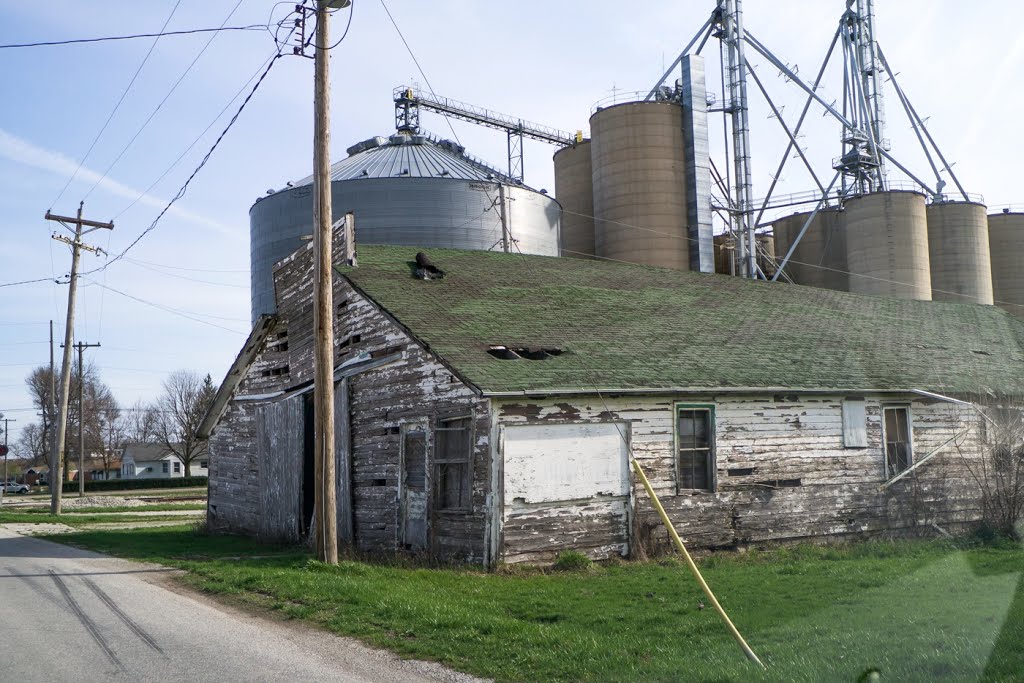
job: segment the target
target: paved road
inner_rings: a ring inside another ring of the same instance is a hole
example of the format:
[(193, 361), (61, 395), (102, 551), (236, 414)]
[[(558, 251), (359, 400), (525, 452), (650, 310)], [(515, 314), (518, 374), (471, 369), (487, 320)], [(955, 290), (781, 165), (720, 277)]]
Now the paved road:
[(314, 629), (268, 620), (215, 604), (200, 595), (174, 588), (169, 577), (173, 570), (121, 560), (15, 534), (0, 527), (0, 679), (13, 682), (100, 681), (189, 681), (343, 681), (353, 683), (468, 682), (472, 679), (429, 663), (408, 661)]

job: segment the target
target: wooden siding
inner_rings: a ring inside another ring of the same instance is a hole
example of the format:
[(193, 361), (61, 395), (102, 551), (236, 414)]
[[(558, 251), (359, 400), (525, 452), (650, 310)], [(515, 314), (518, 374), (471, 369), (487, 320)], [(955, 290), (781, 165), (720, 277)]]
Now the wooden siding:
[[(438, 418), (473, 416), (474, 434), (471, 462), (471, 505), (468, 511), (437, 511), (428, 503), (428, 534), (431, 554), (438, 559), (485, 562), (486, 503), (490, 477), (489, 406), (387, 316), (344, 281), (337, 296), (345, 303), (338, 331), (339, 344), (349, 340), (338, 356), (339, 364), (358, 357), (378, 357), (400, 352), (400, 361), (358, 374), (350, 379), (350, 433), (352, 453), (352, 487), (354, 502), (354, 528), (357, 547), (370, 551), (403, 550), (400, 502), (401, 425), (425, 421), (430, 435)], [(429, 438), (428, 471), (432, 467), (434, 438)], [(409, 286), (424, 286), (411, 277)]]
[[(630, 446), (685, 541), (697, 547), (734, 547), (773, 541), (839, 537), (851, 534), (933, 532), (932, 523), (952, 530), (979, 517), (978, 491), (953, 443), (907, 478), (881, 492), (884, 475), (880, 410), (883, 400), (877, 396), (867, 396), (866, 424), (867, 448), (843, 448), (842, 396), (768, 395), (702, 395), (655, 398), (568, 399), (495, 401), (499, 425), (622, 421), (629, 424)], [(538, 510), (528, 528), (503, 528), (505, 559), (515, 561), (526, 555), (534, 559), (549, 558), (565, 547), (597, 548), (614, 544), (607, 530), (591, 527), (585, 500), (573, 516), (558, 509)], [(676, 491), (674, 409), (678, 402), (715, 406), (717, 490), (713, 491)], [(911, 406), (915, 462), (977, 421), (968, 409), (942, 402), (909, 397), (900, 402)], [(634, 481), (634, 542), (650, 553), (667, 549), (668, 537), (642, 488)], [(974, 428), (957, 441), (966, 458), (978, 457), (977, 434)], [(582, 545), (579, 540), (586, 531), (595, 535)]]
[(303, 396), (297, 395), (287, 399), (259, 406), (256, 411), (256, 427), (257, 457), (260, 464), (259, 475), (259, 536), (266, 539), (294, 542), (299, 540), (301, 527), (304, 423)]
[[(472, 416), (471, 501), (468, 510), (440, 511), (428, 505), (429, 553), (436, 559), (486, 562), (489, 492), (491, 465), (489, 401), (479, 397), (393, 320), (339, 276), (334, 279), (336, 370), (356, 373), (337, 383), (335, 408), (339, 539), (368, 552), (396, 552), (404, 549), (400, 532), (400, 443), (403, 423), (426, 422), (431, 434), (438, 418)], [(291, 538), (292, 517), (301, 513), (301, 420), (282, 419), (277, 444), (288, 444), (274, 452), (268, 435), (257, 435), (256, 410), (280, 410), (259, 407), (243, 399), (261, 396), (263, 405), (278, 399), (270, 394), (307, 388), (313, 378), (312, 251), (303, 248), (280, 263), (274, 274), (278, 321), (211, 438), (211, 506), (217, 505), (218, 529)], [(262, 484), (280, 476), (293, 476), (279, 492), (263, 491)], [(382, 366), (360, 371), (360, 365), (395, 359)], [(410, 277), (409, 287), (425, 284)], [(434, 453), (428, 448), (428, 473)]]

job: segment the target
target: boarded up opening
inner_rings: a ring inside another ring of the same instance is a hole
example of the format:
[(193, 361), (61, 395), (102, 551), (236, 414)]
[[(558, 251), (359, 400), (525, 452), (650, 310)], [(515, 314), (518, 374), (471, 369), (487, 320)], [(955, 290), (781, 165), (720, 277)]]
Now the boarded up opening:
[(506, 426), (503, 433), (504, 474), (503, 559), (508, 562), (549, 560), (562, 550), (573, 549), (597, 558), (628, 554), (629, 491), (630, 487), (627, 448), (621, 435), (628, 433), (625, 424), (580, 424)]

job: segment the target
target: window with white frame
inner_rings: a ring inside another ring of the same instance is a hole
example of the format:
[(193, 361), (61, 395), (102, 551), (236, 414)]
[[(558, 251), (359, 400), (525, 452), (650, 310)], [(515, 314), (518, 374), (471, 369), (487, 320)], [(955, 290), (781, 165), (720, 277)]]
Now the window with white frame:
[(165, 462), (162, 463), (162, 473), (169, 473), (169, 463), (165, 461)]
[(899, 474), (909, 468), (913, 464), (912, 424), (909, 406), (883, 406), (883, 432), (885, 447), (885, 467), (886, 477), (890, 478)]
[(676, 419), (677, 471), (677, 489), (682, 490), (714, 490), (715, 468), (714, 441), (714, 412), (711, 406), (677, 406)]

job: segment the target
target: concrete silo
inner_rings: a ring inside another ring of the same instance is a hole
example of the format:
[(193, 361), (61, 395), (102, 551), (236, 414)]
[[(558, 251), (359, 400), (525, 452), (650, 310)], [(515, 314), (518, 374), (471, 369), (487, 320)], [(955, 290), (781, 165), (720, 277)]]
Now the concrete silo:
[(562, 256), (581, 258), (589, 258), (596, 254), (595, 247), (594, 204), (591, 151), (591, 144), (589, 140), (585, 140), (575, 145), (561, 149), (553, 156), (555, 179), (555, 195), (563, 210), (560, 222), (560, 251)]
[(924, 195), (907, 191), (887, 191), (873, 193), (851, 198), (845, 202), (842, 221), (846, 233), (848, 269), (850, 273), (850, 292), (881, 295), (907, 299), (931, 300), (931, 272), (929, 255), (928, 232)]
[(1005, 211), (1001, 213), (988, 215), (988, 219), (994, 299), (997, 305), (1017, 316), (1024, 317), (1024, 249), (1024, 213)]
[(987, 211), (984, 205), (971, 202), (936, 202), (929, 205), (926, 210), (933, 300), (967, 303), (993, 304), (993, 283), (990, 252)]
[(685, 270), (689, 269), (687, 222), (686, 167), (684, 154), (683, 111), (680, 105), (667, 102), (632, 102), (601, 109), (591, 117), (595, 243), (597, 255), (606, 258)]
[[(375, 137), (348, 148), (349, 157), (332, 165), (332, 211), (337, 218), (350, 211), (355, 214), (358, 243), (487, 250), (501, 250), (505, 241), (512, 252), (557, 256), (560, 206), (554, 199), (511, 179), (469, 155), (456, 143), (419, 135), (396, 134), (389, 138)], [(272, 266), (301, 246), (301, 238), (313, 233), (312, 175), (260, 199), (250, 208), (252, 317), (275, 311)]]
[[(842, 219), (844, 214), (836, 208), (827, 208), (819, 211), (804, 234), (785, 269), (790, 278), (797, 284), (849, 292), (846, 235)], [(776, 260), (781, 263), (812, 212), (802, 212), (774, 221), (773, 228), (775, 242)]]

